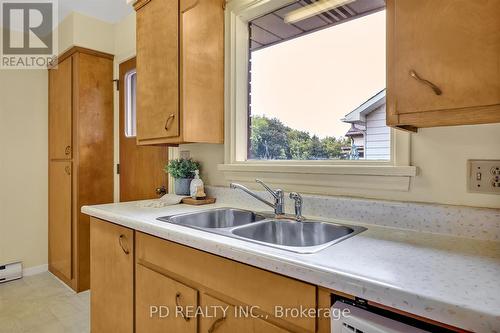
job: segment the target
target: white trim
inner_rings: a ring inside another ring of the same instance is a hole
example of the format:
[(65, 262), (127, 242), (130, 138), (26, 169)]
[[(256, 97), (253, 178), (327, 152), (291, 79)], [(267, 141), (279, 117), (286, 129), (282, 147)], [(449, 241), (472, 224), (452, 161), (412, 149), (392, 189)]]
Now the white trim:
[(23, 276), (30, 276), (46, 272), (48, 271), (48, 264), (44, 264), (42, 265), (29, 267), (27, 268), (23, 268)]
[(300, 186), (310, 192), (317, 192), (334, 194), (339, 193), (334, 188), (348, 189), (343, 194), (350, 194), (349, 189), (359, 189), (409, 191), (410, 185), (410, 178), (417, 175), (417, 168), (411, 165), (410, 161), (411, 133), (391, 129), (391, 161), (378, 161), (360, 160), (355, 162), (342, 160), (328, 161), (255, 161), (246, 159), (247, 139), (247, 89), (248, 73), (247, 69), (248, 59), (248, 21), (287, 4), (291, 0), (278, 0), (274, 1), (260, 0), (234, 0), (229, 2), (226, 9), (225, 40), (225, 116), (226, 130), (225, 153), (224, 164), (218, 166), (228, 181), (241, 181), (250, 182), (252, 178), (260, 177), (274, 184), (281, 184), (285, 187)]
[(353, 175), (376, 176), (402, 176), (413, 177), (417, 175), (417, 168), (413, 166), (384, 166), (362, 165), (289, 165), (258, 163), (251, 164), (239, 163), (235, 163), (233, 164), (222, 164), (218, 166), (219, 171), (240, 172), (257, 172), (278, 173), (282, 173), (285, 168), (287, 173), (302, 174), (331, 175)]

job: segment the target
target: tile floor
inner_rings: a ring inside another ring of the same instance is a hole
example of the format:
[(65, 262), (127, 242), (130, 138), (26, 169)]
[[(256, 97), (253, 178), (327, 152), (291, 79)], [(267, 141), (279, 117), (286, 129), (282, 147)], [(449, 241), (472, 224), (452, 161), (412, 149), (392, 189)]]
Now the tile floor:
[(73, 292), (59, 281), (50, 273), (42, 273), (0, 285), (0, 333), (60, 333), (89, 333), (89, 308), (90, 296), (89, 291), (77, 294)]

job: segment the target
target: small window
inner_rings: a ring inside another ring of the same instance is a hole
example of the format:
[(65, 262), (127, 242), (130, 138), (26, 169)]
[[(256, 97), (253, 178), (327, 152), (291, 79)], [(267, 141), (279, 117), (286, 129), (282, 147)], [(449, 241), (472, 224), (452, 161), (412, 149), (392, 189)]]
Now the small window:
[(391, 160), (391, 132), (385, 121), (386, 87), (386, 33), (385, 4), (384, 0), (342, 1), (338, 0), (306, 1), (301, 0), (249, 21), (248, 149), (247, 158), (251, 160)]
[(125, 89), (124, 93), (125, 97), (124, 106), (125, 104), (125, 137), (136, 137), (136, 70), (134, 69), (125, 74), (124, 83)]

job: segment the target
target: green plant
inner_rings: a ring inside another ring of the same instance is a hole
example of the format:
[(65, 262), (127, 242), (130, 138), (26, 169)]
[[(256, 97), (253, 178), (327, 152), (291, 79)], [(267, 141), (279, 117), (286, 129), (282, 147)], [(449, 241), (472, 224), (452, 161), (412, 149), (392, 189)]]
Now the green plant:
[(168, 172), (172, 177), (176, 179), (187, 178), (194, 178), (195, 174), (195, 170), (200, 170), (200, 164), (192, 159), (175, 159), (170, 161), (165, 168), (165, 172)]

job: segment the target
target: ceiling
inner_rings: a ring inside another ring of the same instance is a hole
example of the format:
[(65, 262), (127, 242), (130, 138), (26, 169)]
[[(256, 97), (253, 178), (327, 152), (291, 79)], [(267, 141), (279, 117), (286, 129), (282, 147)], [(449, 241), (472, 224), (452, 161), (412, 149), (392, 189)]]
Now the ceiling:
[(251, 50), (253, 51), (283, 42), (316, 31), (330, 27), (381, 10), (385, 8), (385, 0), (358, 0), (352, 1), (345, 5), (321, 13), (294, 23), (285, 23), (284, 19), (287, 14), (315, 3), (318, 0), (297, 0), (282, 8), (251, 21), (250, 24), (250, 30)]
[(58, 0), (59, 12), (59, 22), (63, 20), (68, 15), (73, 11), (74, 11), (111, 23), (117, 23), (133, 11), (132, 5), (125, 0)]

